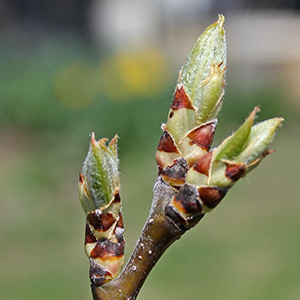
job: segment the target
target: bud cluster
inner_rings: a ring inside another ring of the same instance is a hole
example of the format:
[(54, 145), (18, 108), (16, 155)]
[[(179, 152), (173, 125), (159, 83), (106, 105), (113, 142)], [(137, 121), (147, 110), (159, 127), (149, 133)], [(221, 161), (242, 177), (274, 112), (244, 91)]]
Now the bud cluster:
[[(93, 287), (98, 287), (109, 281), (115, 282), (112, 286), (114, 300), (116, 295), (116, 286), (122, 276), (128, 277), (136, 296), (144, 279), (165, 249), (186, 230), (196, 225), (203, 216), (217, 206), (232, 186), (260, 163), (262, 159), (272, 152), (268, 148), (283, 120), (282, 118), (273, 118), (254, 125), (254, 119), (260, 107), (255, 107), (243, 124), (217, 147), (211, 149), (217, 123), (217, 117), (223, 103), (226, 67), (226, 45), (224, 25), (225, 17), (220, 14), (218, 21), (208, 27), (198, 39), (181, 70), (179, 76), (166, 124), (162, 125), (163, 133), (156, 150), (156, 159), (159, 171), (154, 190), (154, 198), (149, 217), (133, 255), (122, 273), (121, 269), (124, 261), (124, 231), (121, 207), (119, 176), (119, 162), (117, 152), (117, 135), (108, 143), (106, 137), (97, 141), (93, 132), (89, 150), (79, 177), (79, 198), (86, 217), (85, 251), (90, 260), (90, 279)], [(128, 291), (131, 287), (127, 285), (121, 289)], [(102, 293), (105, 289), (103, 285), (97, 292)], [(134, 271), (138, 277), (132, 276)], [(147, 248), (147, 256), (144, 255)], [(138, 270), (136, 264), (140, 265)]]
[(259, 110), (257, 106), (236, 132), (222, 142), (217, 148), (210, 150), (212, 144), (217, 123), (217, 116), (222, 106), (225, 83), (226, 59), (226, 46), (224, 26), (224, 16), (220, 15), (218, 21), (207, 28), (197, 41), (181, 70), (166, 124), (162, 125), (163, 134), (160, 140), (156, 153), (156, 159), (159, 170), (159, 175), (165, 182), (178, 190), (176, 196), (166, 205), (165, 212), (180, 228), (187, 229), (195, 225), (204, 214), (217, 206), (229, 189), (240, 178), (244, 176), (251, 170), (268, 154), (273, 152), (267, 149), (275, 134), (276, 129), (280, 126), (283, 120), (282, 118), (275, 118), (265, 121), (253, 126), (254, 117)]

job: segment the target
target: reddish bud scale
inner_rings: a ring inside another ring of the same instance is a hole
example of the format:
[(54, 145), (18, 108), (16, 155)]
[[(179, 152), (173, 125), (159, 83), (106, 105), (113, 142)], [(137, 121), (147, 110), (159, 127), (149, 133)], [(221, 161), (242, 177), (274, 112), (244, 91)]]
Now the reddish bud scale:
[(225, 172), (225, 176), (231, 180), (233, 182), (235, 182), (242, 177), (246, 175), (246, 168), (245, 164), (234, 164), (236, 165), (231, 165), (227, 166)]
[(211, 162), (213, 152), (209, 152), (206, 154), (201, 158), (193, 165), (193, 169), (198, 172), (203, 174), (207, 176), (209, 175), (210, 164)]
[(165, 130), (159, 142), (159, 144), (157, 148), (158, 151), (161, 151), (169, 153), (175, 152), (173, 153), (179, 153), (179, 152), (170, 134), (166, 131)]
[(98, 258), (104, 261), (110, 259), (110, 260), (118, 258), (123, 256), (124, 252), (124, 243), (112, 242), (107, 239), (101, 239), (100, 241), (99, 239), (91, 252), (91, 258)]
[(82, 184), (84, 183), (84, 178), (83, 174), (79, 172), (79, 183)]
[(95, 243), (97, 240), (92, 231), (91, 230), (91, 229), (88, 223), (86, 223), (85, 241), (85, 245), (91, 243)]
[(115, 204), (121, 203), (121, 198), (119, 192), (116, 192), (114, 195), (114, 197), (112, 203)]
[(102, 231), (104, 232), (108, 230), (115, 222), (116, 221), (114, 215), (111, 213), (106, 213), (104, 214), (102, 213), (98, 210), (97, 210), (87, 214), (87, 220), (92, 227), (97, 231)]
[[(117, 224), (115, 228), (115, 229), (118, 228), (124, 228), (124, 226), (122, 214), (123, 213), (119, 212), (119, 216)], [(115, 234), (115, 231), (114, 232)]]
[(221, 201), (226, 194), (228, 190), (227, 187), (225, 190), (223, 187), (223, 189), (216, 187), (200, 187), (198, 190), (201, 201), (204, 206), (210, 209), (212, 209), (216, 207)]
[(164, 131), (164, 132), (159, 142), (156, 153), (156, 161), (160, 172), (168, 166), (172, 165), (172, 164), (176, 158), (180, 157), (180, 155), (177, 147), (172, 137), (169, 133), (168, 131)]
[(180, 109), (181, 108), (193, 109), (193, 107), (183, 87), (179, 87), (181, 88), (177, 88), (175, 92), (171, 106), (171, 109), (176, 110)]
[(104, 208), (103, 210), (97, 209), (88, 213), (87, 218), (85, 241), (85, 246), (87, 254), (90, 258), (90, 278), (92, 285), (99, 286), (106, 282), (110, 281), (118, 275), (123, 264), (125, 241), (123, 235), (124, 230), (123, 227), (123, 220), (121, 211), (116, 216), (111, 210), (116, 205), (120, 205), (121, 199), (118, 191), (116, 191), (113, 198), (108, 207)]
[(204, 149), (208, 151), (213, 141), (215, 130), (215, 128), (216, 122), (214, 121), (200, 126), (189, 132), (188, 137), (191, 140), (190, 145), (195, 144)]

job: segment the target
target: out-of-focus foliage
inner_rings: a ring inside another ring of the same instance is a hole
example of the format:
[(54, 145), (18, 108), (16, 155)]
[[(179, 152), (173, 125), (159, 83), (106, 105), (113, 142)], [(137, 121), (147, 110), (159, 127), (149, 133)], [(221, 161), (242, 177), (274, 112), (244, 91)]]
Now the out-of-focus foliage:
[[(164, 55), (156, 49), (141, 52), (134, 56), (127, 53), (105, 56), (99, 56), (96, 51), (89, 49), (81, 44), (70, 45), (61, 41), (49, 41), (37, 48), (13, 49), (9, 47), (0, 47), (1, 61), (0, 74), (1, 78), (0, 89), (0, 125), (26, 130), (40, 134), (53, 134), (57, 136), (74, 133), (81, 139), (93, 130), (99, 135), (111, 137), (117, 132), (121, 138), (120, 143), (121, 147), (125, 146), (131, 148), (137, 144), (141, 147), (147, 148), (160, 134), (158, 128), (160, 124), (166, 117), (168, 106), (172, 98), (173, 88), (172, 82), (176, 82), (176, 71), (172, 71)], [(239, 90), (229, 84), (225, 98), (225, 104), (221, 116), (221, 121), (239, 123), (254, 105), (260, 104), (262, 109), (261, 119), (281, 114), (289, 109), (287, 103), (281, 100), (281, 94), (273, 87), (263, 90)]]
[[(85, 218), (78, 203), (77, 190), (78, 171), (88, 148), (90, 131), (95, 131), (98, 137), (104, 136), (111, 138), (117, 133), (120, 137), (119, 143), (121, 160), (121, 188), (127, 245), (126, 252), (127, 258), (134, 246), (149, 210), (152, 198), (152, 188), (156, 174), (154, 153), (161, 135), (160, 124), (166, 119), (177, 77), (177, 65), (175, 71), (165, 56), (153, 47), (133, 57), (126, 52), (107, 55), (87, 46), (84, 42), (50, 39), (33, 46), (25, 46), (21, 43), (0, 45), (0, 199), (0, 298), (5, 300), (64, 299), (90, 299), (88, 264), (83, 252), (83, 226)], [(260, 120), (282, 115), (287, 121), (273, 147), (279, 150), (264, 161), (260, 169), (228, 194), (228, 198), (212, 216), (205, 217), (200, 226), (194, 229), (171, 247), (154, 269), (140, 295), (140, 299), (184, 299), (188, 293), (190, 299), (199, 299), (199, 286), (202, 298), (213, 299), (259, 299), (300, 299), (299, 284), (299, 245), (300, 209), (296, 188), (298, 184), (299, 160), (294, 159), (299, 153), (299, 113), (291, 108), (285, 94), (278, 87), (271, 85), (266, 88), (253, 89), (250, 80), (247, 88), (238, 86), (232, 81), (229, 62), (227, 76), (227, 88), (216, 137), (228, 135), (241, 123), (254, 106), (261, 105)]]
[(0, 50), (1, 55), (0, 124), (31, 131), (41, 134), (54, 134), (59, 136), (76, 132), (81, 138), (93, 130), (100, 136), (104, 135), (112, 137), (117, 132), (122, 138), (119, 145), (132, 147), (136, 144), (148, 146), (148, 141), (159, 135), (158, 130), (155, 135), (153, 128), (159, 128), (160, 121), (164, 119), (169, 103), (166, 99), (171, 99), (173, 88), (167, 75), (168, 63), (163, 54), (156, 49), (150, 49), (139, 52), (135, 55), (126, 53), (120, 54), (101, 56), (81, 45), (77, 47), (55, 43), (44, 45), (37, 49), (31, 48), (24, 51), (12, 51), (8, 48)]

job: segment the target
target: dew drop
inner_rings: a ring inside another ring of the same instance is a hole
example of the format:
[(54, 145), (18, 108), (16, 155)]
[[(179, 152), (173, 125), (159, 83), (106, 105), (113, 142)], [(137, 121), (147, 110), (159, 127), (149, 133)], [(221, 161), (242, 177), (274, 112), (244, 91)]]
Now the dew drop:
[(154, 220), (152, 219), (154, 218), (150, 218), (148, 222), (148, 224), (152, 224)]
[(137, 259), (142, 260), (143, 259), (141, 255), (137, 257), (139, 258)]
[(148, 253), (150, 256), (152, 254), (152, 250), (149, 250)]

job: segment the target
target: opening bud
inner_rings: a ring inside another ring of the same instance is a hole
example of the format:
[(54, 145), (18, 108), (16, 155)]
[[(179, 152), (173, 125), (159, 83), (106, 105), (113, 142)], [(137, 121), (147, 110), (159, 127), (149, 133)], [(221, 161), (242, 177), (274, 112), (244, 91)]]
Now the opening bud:
[(222, 105), (222, 99), (224, 92), (225, 83), (226, 57), (226, 43), (224, 26), (225, 18), (223, 15), (219, 15), (218, 21), (208, 27), (201, 35), (195, 44), (184, 65), (180, 73), (178, 81), (178, 86), (182, 85), (186, 92), (196, 111), (197, 119), (197, 123), (200, 124), (213, 119), (216, 117)]
[(117, 152), (117, 135), (107, 144), (108, 139), (104, 138), (96, 141), (94, 133), (92, 133), (90, 147), (83, 166), (82, 173), (80, 174), (79, 189), (79, 197), (84, 211), (87, 213), (96, 209), (101, 208), (110, 203), (113, 198), (115, 191), (119, 189), (119, 169), (118, 171), (119, 162)]

